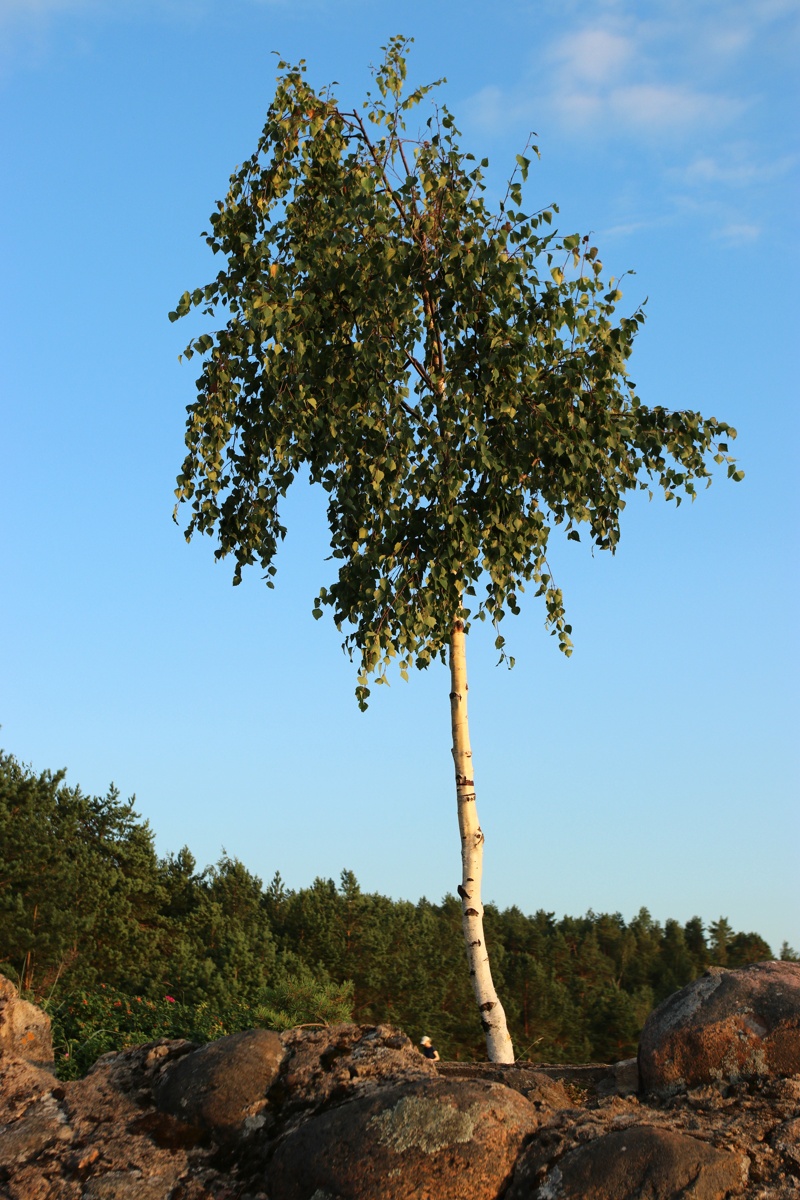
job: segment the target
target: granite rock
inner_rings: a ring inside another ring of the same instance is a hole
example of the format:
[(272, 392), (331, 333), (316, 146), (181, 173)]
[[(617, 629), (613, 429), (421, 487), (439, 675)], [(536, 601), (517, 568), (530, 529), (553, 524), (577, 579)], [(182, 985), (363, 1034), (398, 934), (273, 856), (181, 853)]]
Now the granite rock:
[(668, 1094), (690, 1087), (717, 1082), (732, 1082), (744, 1077), (767, 1076), (785, 1077), (800, 1072), (800, 964), (787, 962), (763, 962), (732, 970), (711, 967), (705, 974), (665, 1000), (649, 1016), (641, 1034), (638, 1058), (641, 1087), (648, 1092)]
[(35, 1064), (46, 1066), (53, 1066), (53, 1051), (50, 1019), (40, 1008), (20, 998), (16, 987), (4, 976), (0, 975), (0, 1051), (17, 1056)]
[(255, 1029), (222, 1038), (182, 1056), (163, 1070), (154, 1086), (154, 1100), (157, 1108), (196, 1128), (212, 1133), (222, 1142), (255, 1132), (267, 1122), (267, 1094), (277, 1077), (285, 1053), (278, 1034), (269, 1030)]
[(536, 1129), (540, 1121), (534, 1107), (518, 1093), (499, 1084), (419, 1079), (398, 1086), (379, 1088), (308, 1120), (281, 1141), (269, 1166), (267, 1191), (272, 1200), (318, 1200), (322, 1196), (340, 1197), (344, 1200), (477, 1200), (496, 1200), (508, 1181), (524, 1139)]
[(744, 1194), (749, 1172), (749, 1160), (745, 1154), (719, 1149), (694, 1137), (648, 1125), (631, 1125), (626, 1128), (603, 1133), (584, 1144), (574, 1147), (556, 1161), (542, 1164), (539, 1147), (534, 1145), (529, 1153), (521, 1158), (514, 1181), (505, 1200), (608, 1200), (719, 1200)]

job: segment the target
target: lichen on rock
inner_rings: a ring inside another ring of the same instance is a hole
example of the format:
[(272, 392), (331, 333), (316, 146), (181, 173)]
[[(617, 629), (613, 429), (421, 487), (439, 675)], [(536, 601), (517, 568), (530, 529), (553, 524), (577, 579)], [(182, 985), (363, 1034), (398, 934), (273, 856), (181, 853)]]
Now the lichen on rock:
[(422, 1095), (403, 1097), (392, 1107), (371, 1118), (368, 1128), (374, 1127), (378, 1132), (378, 1141), (390, 1146), (399, 1153), (412, 1149), (418, 1149), (427, 1154), (435, 1153), (451, 1144), (468, 1142), (472, 1137), (476, 1121), (480, 1114), (480, 1105), (475, 1104), (462, 1111), (454, 1105), (440, 1102)]

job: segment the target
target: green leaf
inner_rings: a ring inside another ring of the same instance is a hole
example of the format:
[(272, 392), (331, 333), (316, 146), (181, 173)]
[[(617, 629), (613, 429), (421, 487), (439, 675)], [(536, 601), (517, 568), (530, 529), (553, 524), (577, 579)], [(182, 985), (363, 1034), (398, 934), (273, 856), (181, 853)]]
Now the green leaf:
[[(285, 534), (278, 508), (298, 474), (325, 492), (333, 566), (311, 609), (317, 620), (327, 604), (358, 669), (357, 700), (365, 708), (370, 676), (383, 680), (393, 659), (401, 672), (447, 654), (452, 622), (490, 619), (498, 627), (529, 580), (563, 654), (572, 652), (563, 598), (547, 566), (548, 539), (556, 531), (614, 552), (628, 491), (658, 489), (678, 502), (710, 476), (714, 460), (737, 482), (744, 476), (727, 450), (736, 432), (723, 421), (643, 403), (626, 371), (644, 309), (616, 317), (622, 294), (615, 278), (604, 279), (599, 250), (577, 232), (561, 238), (551, 228), (556, 204), (528, 217), (519, 209), (533, 149), (516, 156), (507, 200), (490, 207), (473, 157), (461, 151), (456, 124), (446, 109), (431, 106), (406, 129), (403, 114), (425, 102), (429, 88), (406, 89), (405, 39), (392, 39), (376, 72), (377, 92), (361, 110), (309, 85), (304, 67), (282, 64), (273, 101), (255, 152), (232, 175), (228, 193), (215, 207), (206, 239), (222, 265), (210, 283), (184, 293), (169, 316), (173, 322), (200, 305), (216, 327), (195, 335), (183, 356), (199, 363), (196, 396), (187, 411), (185, 452), (176, 494), (189, 536), (212, 535), (217, 558), (232, 555), (236, 584), (246, 568), (258, 564), (271, 588), (276, 551)], [(570, 258), (580, 278), (566, 277)]]

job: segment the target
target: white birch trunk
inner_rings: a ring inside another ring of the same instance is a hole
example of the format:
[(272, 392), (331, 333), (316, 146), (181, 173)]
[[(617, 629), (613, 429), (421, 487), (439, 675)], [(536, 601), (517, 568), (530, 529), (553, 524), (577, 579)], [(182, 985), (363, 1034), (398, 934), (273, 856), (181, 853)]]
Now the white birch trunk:
[(514, 1063), (514, 1053), (503, 1008), (494, 989), (485, 943), (481, 889), (484, 836), (478, 821), (468, 722), (466, 656), (463, 624), (457, 620), (452, 630), (450, 644), (452, 749), (455, 765), (458, 817), (462, 851), (462, 881), (459, 889), (462, 905), (462, 923), (471, 977), (485, 1035), (489, 1060), (493, 1062)]

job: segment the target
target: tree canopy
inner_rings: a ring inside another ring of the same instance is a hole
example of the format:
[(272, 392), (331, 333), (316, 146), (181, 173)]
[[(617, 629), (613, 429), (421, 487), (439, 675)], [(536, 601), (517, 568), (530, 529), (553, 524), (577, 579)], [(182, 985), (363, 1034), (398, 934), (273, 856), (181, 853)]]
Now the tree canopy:
[(225, 319), (221, 328), (194, 338), (184, 353), (204, 358), (195, 401), (188, 407), (187, 450), (176, 494), (192, 511), (185, 534), (217, 534), (217, 557), (235, 556), (235, 583), (246, 565), (260, 564), (271, 587), (276, 549), (284, 534), (279, 501), (302, 470), (325, 489), (336, 578), (318, 591), (314, 616), (328, 606), (360, 664), (356, 696), (364, 707), (371, 675), (381, 681), (394, 658), (403, 673), (446, 653), (454, 622), (487, 617), (497, 625), (531, 582), (564, 653), (572, 651), (563, 598), (547, 564), (548, 538), (557, 525), (577, 541), (584, 526), (594, 546), (614, 550), (627, 491), (655, 486), (677, 502), (710, 475), (709, 456), (741, 478), (726, 444), (736, 432), (722, 420), (642, 403), (625, 369), (644, 310), (617, 318), (619, 280), (604, 278), (599, 253), (586, 236), (554, 231), (555, 204), (531, 212), (523, 207), (523, 187), (536, 146), (519, 155), (504, 198), (492, 212), (486, 203), (483, 162), (460, 150), (454, 119), (445, 105), (421, 119), (415, 111), (435, 85), (406, 90), (406, 38), (391, 38), (363, 110), (344, 108), (329, 88), (316, 91), (307, 82), (305, 65), (280, 62), (277, 89), (254, 154), (232, 175), (226, 199), (218, 203), (205, 240), (226, 263), (211, 282), (183, 295), (171, 319), (196, 309)]

